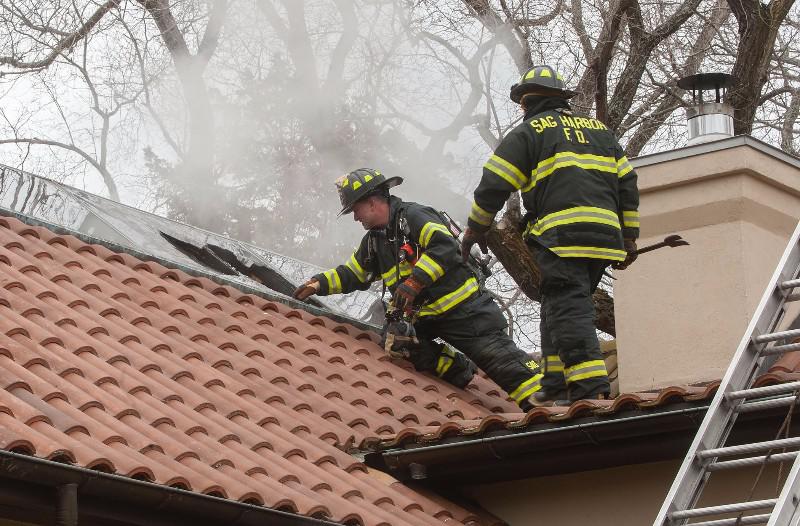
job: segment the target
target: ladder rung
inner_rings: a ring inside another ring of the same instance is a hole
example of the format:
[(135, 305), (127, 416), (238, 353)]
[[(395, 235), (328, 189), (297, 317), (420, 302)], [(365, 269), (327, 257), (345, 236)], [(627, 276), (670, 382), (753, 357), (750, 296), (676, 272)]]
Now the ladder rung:
[(698, 458), (703, 459), (753, 453), (775, 449), (779, 449), (800, 446), (800, 436), (791, 438), (752, 443), (735, 446), (726, 447), (704, 450), (697, 453)]
[(793, 288), (800, 286), (800, 279), (791, 279), (793, 280), (788, 280), (780, 283), (778, 288), (785, 290)]
[(768, 333), (757, 336), (754, 339), (756, 343), (762, 343), (796, 337), (800, 336), (800, 329), (793, 329), (791, 330), (783, 331), (772, 333)]
[[(800, 351), (800, 343), (794, 343), (796, 344), (779, 345), (767, 348), (761, 351), (761, 355), (770, 355), (788, 353), (786, 352)], [(797, 297), (800, 299), (800, 296)]]
[(718, 471), (745, 467), (767, 463), (777, 463), (792, 460), (798, 456), (798, 452), (796, 450), (795, 452), (781, 453), (769, 456), (760, 456), (712, 463), (707, 467), (708, 471)]
[(670, 514), (670, 519), (675, 520), (686, 519), (711, 515), (761, 509), (773, 507), (776, 503), (778, 499), (769, 499), (767, 500), (755, 501), (700, 508), (678, 511), (674, 512)]
[(689, 526), (745, 526), (759, 524), (767, 524), (771, 515), (769, 514), (761, 514), (759, 515), (755, 515), (744, 517), (740, 519), (734, 518), (723, 519), (693, 523)]
[(764, 387), (733, 391), (725, 394), (725, 397), (728, 401), (753, 397), (760, 397), (788, 393), (796, 390), (800, 390), (800, 381), (786, 383), (773, 385)]
[(738, 413), (748, 413), (761, 411), (775, 408), (788, 406), (798, 402), (797, 397), (793, 396), (790, 396), (765, 400), (748, 402), (742, 404), (734, 409)]

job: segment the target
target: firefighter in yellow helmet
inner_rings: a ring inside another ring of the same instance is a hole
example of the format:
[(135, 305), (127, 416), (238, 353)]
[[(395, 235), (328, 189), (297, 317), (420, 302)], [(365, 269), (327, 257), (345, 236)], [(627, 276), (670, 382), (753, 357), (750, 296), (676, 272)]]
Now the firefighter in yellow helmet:
[(575, 92), (567, 90), (559, 73), (545, 64), (529, 69), (511, 89), (510, 98), (524, 110), (524, 121), (507, 134), (484, 166), (482, 178), (476, 190), (462, 249), (467, 254), (474, 243), (485, 243), (484, 236), (511, 193), (521, 191), (526, 214), (525, 238), (535, 258), (541, 275), (541, 344), (544, 374), (542, 389), (531, 397), (531, 405), (564, 404), (581, 399), (607, 397), (610, 391), (607, 373), (593, 322), (594, 308), (592, 296), (608, 264), (622, 270), (634, 261), (639, 227), (637, 176), (614, 135), (598, 120), (574, 114), (568, 102)]
[[(371, 282), (381, 279), (392, 295), (392, 307), (416, 313), (412, 325), (419, 343), (410, 348), (407, 356), (417, 370), (430, 372), (458, 387), (465, 387), (473, 376), (476, 364), (524, 410), (530, 409), (528, 398), (538, 390), (542, 375), (537, 364), (523, 351), (518, 348), (506, 332), (506, 321), (492, 297), (481, 289), (470, 268), (462, 261), (458, 242), (433, 208), (390, 196), (389, 189), (403, 181), (398, 177), (385, 178), (378, 170), (362, 168), (343, 176), (336, 183), (342, 206), (341, 214), (353, 212), (354, 220), (361, 223), (367, 232), (348, 262), (314, 276), (295, 291), (294, 296), (302, 301), (313, 294), (324, 295), (367, 289)], [(448, 344), (437, 343), (436, 338), (443, 340)]]

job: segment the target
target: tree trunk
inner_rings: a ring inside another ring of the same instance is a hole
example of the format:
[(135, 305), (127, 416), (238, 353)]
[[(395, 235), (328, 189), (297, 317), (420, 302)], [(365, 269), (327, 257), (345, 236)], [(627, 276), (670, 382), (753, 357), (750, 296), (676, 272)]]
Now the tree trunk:
[[(185, 36), (181, 32), (166, 0), (138, 0), (155, 21), (163, 41), (171, 56), (186, 102), (186, 108), (189, 119), (188, 146), (182, 162), (176, 169), (176, 182), (183, 199), (178, 199), (181, 219), (191, 224), (203, 227), (213, 231), (222, 231), (224, 227), (224, 212), (220, 207), (219, 197), (213, 168), (214, 160), (214, 125), (212, 107), (203, 74), (204, 69), (216, 45), (213, 37), (209, 43), (205, 39), (197, 56), (190, 52)], [(210, 19), (208, 32), (216, 34), (220, 27), (210, 27), (221, 22)], [(216, 6), (224, 12), (226, 4), (223, 0), (217, 0)]]
[(728, 3), (738, 22), (739, 42), (735, 61), (731, 73), (734, 78), (733, 84), (728, 92), (727, 101), (734, 109), (734, 134), (751, 134), (756, 111), (762, 102), (760, 98), (763, 87), (768, 79), (770, 62), (778, 30), (795, 0), (773, 0), (767, 4), (753, 0), (728, 0)]
[[(539, 287), (540, 275), (532, 254), (523, 240), (519, 226), (521, 218), (518, 207), (510, 206), (500, 221), (488, 232), (487, 237), (488, 246), (520, 288), (524, 294), (534, 301), (540, 301)], [(595, 316), (595, 326), (600, 330), (612, 336), (616, 336), (613, 298), (604, 290), (599, 289), (594, 292)]]

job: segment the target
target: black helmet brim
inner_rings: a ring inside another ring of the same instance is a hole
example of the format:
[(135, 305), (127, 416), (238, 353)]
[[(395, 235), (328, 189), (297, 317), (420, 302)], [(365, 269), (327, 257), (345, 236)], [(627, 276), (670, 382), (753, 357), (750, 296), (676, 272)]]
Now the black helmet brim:
[(355, 204), (364, 198), (373, 194), (377, 190), (384, 187), (388, 189), (399, 185), (403, 183), (403, 178), (399, 176), (394, 176), (389, 178), (384, 182), (370, 191), (370, 192), (342, 209), (337, 215), (337, 217), (341, 217), (342, 215), (347, 214), (351, 212)]
[(567, 99), (572, 98), (578, 94), (577, 92), (571, 90), (546, 87), (530, 83), (526, 83), (520, 84), (519, 83), (512, 85), (510, 91), (510, 98), (514, 103), (519, 104), (525, 94), (537, 91), (548, 93), (541, 96), (555, 96)]

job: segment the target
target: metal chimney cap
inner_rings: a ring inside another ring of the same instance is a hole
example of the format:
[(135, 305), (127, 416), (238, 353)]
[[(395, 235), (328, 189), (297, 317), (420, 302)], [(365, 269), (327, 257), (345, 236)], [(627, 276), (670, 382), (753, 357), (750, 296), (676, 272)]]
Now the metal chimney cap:
[(701, 73), (699, 74), (691, 75), (678, 80), (677, 86), (685, 90), (691, 90), (695, 91), (700, 90), (724, 89), (732, 85), (734, 78), (732, 75), (725, 73)]

